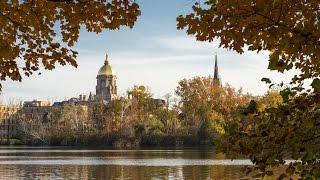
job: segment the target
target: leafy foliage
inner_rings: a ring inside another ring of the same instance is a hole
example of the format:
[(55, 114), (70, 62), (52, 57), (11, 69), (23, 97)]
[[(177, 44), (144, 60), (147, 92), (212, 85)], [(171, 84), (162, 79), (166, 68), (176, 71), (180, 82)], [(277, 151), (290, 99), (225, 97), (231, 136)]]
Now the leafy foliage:
[[(279, 92), (282, 100), (278, 101), (278, 95), (273, 97), (276, 101), (264, 102), (260, 100), (251, 101), (249, 105), (242, 110), (242, 116), (239, 121), (231, 122), (227, 124), (221, 151), (235, 155), (243, 154), (250, 157), (260, 171), (262, 176), (272, 174), (272, 168), (285, 163), (284, 159), (293, 159), (298, 161), (290, 163), (287, 169), (287, 173), (279, 177), (284, 178), (288, 175), (297, 174), (303, 178), (320, 178), (319, 163), (320, 148), (319, 129), (319, 93), (320, 85), (319, 81), (320, 73), (320, 28), (319, 23), (320, 9), (318, 0), (299, 1), (295, 0), (230, 0), (226, 1), (206, 0), (206, 6), (194, 5), (191, 14), (177, 17), (178, 29), (186, 28), (187, 34), (195, 35), (196, 39), (200, 41), (212, 41), (217, 38), (221, 40), (220, 46), (225, 48), (234, 50), (239, 53), (243, 53), (247, 48), (251, 51), (260, 51), (265, 50), (270, 52), (268, 69), (282, 72), (296, 68), (301, 72), (293, 77), (290, 86), (284, 87), (280, 84), (283, 89)], [(302, 86), (307, 78), (312, 80), (311, 86), (306, 91)], [(261, 80), (269, 84), (271, 89), (273, 85), (267, 77)]]
[(108, 29), (113, 30), (118, 29), (122, 26), (128, 26), (132, 28), (140, 13), (139, 6), (130, 0), (113, 0), (109, 2), (105, 0), (96, 0), (92, 1), (84, 0), (61, 0), (57, 1), (51, 0), (25, 0), (21, 1), (15, 0), (0, 1), (0, 79), (5, 81), (7, 77), (13, 80), (21, 81), (23, 72), (27, 77), (39, 70), (41, 63), (47, 71), (54, 69), (57, 62), (61, 65), (71, 64), (72, 66), (77, 67), (76, 58), (77, 52), (72, 49), (74, 43), (78, 40), (81, 27), (86, 27), (87, 31), (92, 32), (99, 33), (104, 29)]
[[(309, 96), (304, 95), (284, 102), (278, 105), (272, 104), (267, 105), (263, 99), (257, 102), (253, 100), (250, 104), (243, 112), (243, 116), (240, 121), (234, 121), (229, 123), (226, 131), (227, 133), (223, 142), (223, 150), (235, 157), (240, 154), (248, 156), (257, 166), (256, 168), (262, 171), (262, 175), (267, 175), (270, 168), (285, 164), (286, 159), (299, 160), (290, 163), (287, 169), (287, 173), (280, 176), (285, 177), (289, 175), (299, 174), (306, 178), (319, 177), (320, 168), (319, 160), (320, 156), (319, 152), (320, 134), (320, 118), (319, 94)], [(257, 104), (261, 103), (265, 105), (265, 110), (259, 110)]]
[[(162, 146), (211, 144), (224, 133), (224, 129), (223, 125), (227, 122), (232, 120), (238, 116), (238, 106), (244, 106), (248, 101), (248, 96), (236, 91), (230, 86), (221, 87), (217, 85), (212, 85), (212, 79), (197, 77), (189, 80), (183, 79), (176, 91), (181, 99), (171, 104), (157, 104), (149, 90), (144, 86), (135, 86), (127, 91), (127, 98), (123, 97), (113, 100), (109, 105), (99, 101), (91, 102), (87, 105), (65, 105), (61, 107), (39, 108), (39, 113), (33, 113), (32, 108), (27, 111), (22, 111), (20, 120), (24, 122), (21, 127), (22, 132), (29, 142), (37, 142), (56, 145), (75, 145), (79, 144), (112, 145), (115, 143), (121, 147), (127, 143), (131, 143), (149, 146)], [(169, 95), (166, 102), (172, 102)]]
[(300, 1), (298, 0), (238, 0), (218, 1), (206, 0), (206, 6), (193, 5), (193, 12), (185, 16), (180, 16), (177, 18), (178, 24), (178, 29), (182, 29), (186, 28), (187, 33), (195, 36), (198, 41), (212, 41), (216, 38), (220, 39), (220, 46), (226, 48), (234, 50), (242, 54), (247, 46), (249, 50), (256, 51), (266, 50), (270, 51), (269, 60), (269, 69), (283, 72), (294, 67), (301, 71), (300, 76), (293, 77), (293, 83), (297, 82), (301, 82), (305, 79), (310, 78), (319, 77), (320, 73), (320, 33), (319, 18), (320, 14), (319, 1), (315, 0)]
[(242, 94), (241, 90), (237, 92), (235, 89), (228, 85), (221, 87), (212, 83), (212, 79), (208, 77), (196, 77), (189, 80), (185, 79), (179, 82), (179, 86), (176, 90), (176, 94), (180, 97), (180, 101), (179, 108), (182, 115), (182, 122), (184, 122), (189, 134), (194, 135), (200, 133), (199, 130), (208, 128), (203, 126), (203, 124), (213, 127), (216, 134), (219, 134), (224, 132), (222, 125), (227, 121), (230, 121), (236, 118), (236, 113), (239, 106), (242, 106), (248, 103), (249, 97), (246, 95)]

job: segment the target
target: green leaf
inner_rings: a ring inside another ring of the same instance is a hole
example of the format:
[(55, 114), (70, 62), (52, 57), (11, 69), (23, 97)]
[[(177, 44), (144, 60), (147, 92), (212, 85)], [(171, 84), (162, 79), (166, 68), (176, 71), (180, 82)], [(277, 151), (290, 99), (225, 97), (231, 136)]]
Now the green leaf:
[(279, 62), (279, 56), (275, 55), (271, 55), (273, 56), (270, 56), (268, 69), (273, 70), (277, 70), (278, 60)]
[(311, 84), (311, 85), (313, 88), (315, 92), (320, 92), (320, 79), (316, 78), (317, 79), (314, 79), (312, 83)]
[(291, 90), (288, 88), (285, 89), (281, 91), (280, 90), (280, 95), (281, 95), (284, 101), (288, 101), (291, 94)]
[(272, 81), (268, 78), (262, 78), (261, 81), (267, 83), (265, 84), (270, 84), (271, 82)]

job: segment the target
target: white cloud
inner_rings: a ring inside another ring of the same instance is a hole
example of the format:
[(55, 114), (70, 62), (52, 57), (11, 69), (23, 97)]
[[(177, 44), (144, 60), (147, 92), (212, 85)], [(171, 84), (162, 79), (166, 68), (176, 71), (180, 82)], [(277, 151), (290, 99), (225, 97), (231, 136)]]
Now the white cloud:
[(219, 46), (219, 42), (217, 41), (215, 41), (211, 43), (206, 42), (202, 42), (196, 41), (194, 37), (188, 36), (176, 36), (174, 37), (156, 37), (151, 39), (153, 42), (159, 44), (160, 46), (164, 46), (172, 50), (178, 50), (187, 51), (187, 53), (194, 52), (200, 53), (203, 52), (215, 52), (211, 49), (216, 48)]
[[(262, 94), (267, 91), (267, 86), (260, 81), (262, 77), (270, 77), (277, 81), (284, 79), (288, 79), (289, 75), (281, 75), (278, 73), (273, 73), (267, 70), (267, 64), (268, 52), (263, 52), (258, 54), (254, 52), (246, 52), (241, 55), (232, 51), (219, 48), (217, 42), (211, 43), (196, 42), (193, 37), (177, 36), (167, 37), (145, 38), (144, 42), (139, 43), (149, 43), (151, 51), (145, 47), (136, 47), (133, 49), (120, 49), (113, 51), (109, 51), (110, 61), (117, 73), (118, 78), (119, 94), (125, 93), (127, 89), (136, 84), (143, 84), (149, 86), (156, 97), (160, 97), (169, 92), (173, 93), (180, 80), (184, 78), (190, 78), (194, 76), (207, 76), (213, 73), (213, 61), (215, 51), (218, 55), (220, 71), (223, 83), (228, 83), (238, 88), (242, 87), (246, 90), (254, 94)], [(6, 101), (13, 98), (27, 100), (38, 99), (61, 100), (84, 93), (88, 93), (95, 90), (97, 72), (103, 63), (105, 56), (105, 52), (96, 50), (82, 48), (78, 48), (79, 54), (78, 61), (79, 67), (76, 69), (69, 67), (59, 67), (53, 71), (44, 71), (42, 75), (24, 79), (22, 83), (16, 82), (8, 81), (3, 84), (3, 93), (0, 97), (0, 100)]]

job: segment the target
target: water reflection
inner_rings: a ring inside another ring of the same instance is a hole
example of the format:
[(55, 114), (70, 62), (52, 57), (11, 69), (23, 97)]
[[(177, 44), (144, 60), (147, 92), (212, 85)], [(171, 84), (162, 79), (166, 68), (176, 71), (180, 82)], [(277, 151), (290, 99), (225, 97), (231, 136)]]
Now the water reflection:
[(44, 149), (34, 148), (14, 148), (0, 148), (0, 175), (1, 179), (99, 179), (248, 179), (243, 170), (245, 165), (251, 165), (250, 161), (246, 160), (240, 160), (234, 161), (226, 160), (223, 154), (214, 154), (212, 150), (199, 150), (195, 149), (175, 150), (125, 150), (121, 151), (113, 150), (93, 150), (45, 148)]
[(227, 166), (229, 167), (217, 166), (177, 166), (173, 167), (135, 166), (91, 166), (87, 165), (83, 166), (52, 166), (30, 165), (0, 165), (0, 175), (2, 179), (17, 179), (21, 178), (26, 179), (153, 179), (223, 179), (237, 179), (246, 177), (242, 171), (241, 167), (234, 166), (236, 167)]

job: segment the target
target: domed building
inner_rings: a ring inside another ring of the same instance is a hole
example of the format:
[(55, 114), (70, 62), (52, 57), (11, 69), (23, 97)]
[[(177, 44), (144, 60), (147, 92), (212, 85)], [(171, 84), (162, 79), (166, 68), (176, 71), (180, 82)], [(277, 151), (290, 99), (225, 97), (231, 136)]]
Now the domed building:
[(117, 79), (114, 71), (109, 63), (108, 59), (108, 55), (106, 53), (106, 58), (104, 64), (99, 70), (97, 77), (96, 96), (95, 95), (96, 100), (101, 100), (105, 102), (106, 103), (108, 103), (117, 98), (117, 88), (116, 81)]

